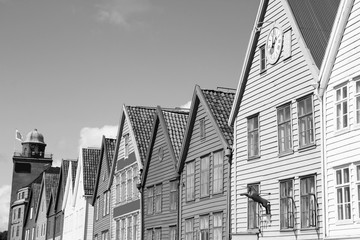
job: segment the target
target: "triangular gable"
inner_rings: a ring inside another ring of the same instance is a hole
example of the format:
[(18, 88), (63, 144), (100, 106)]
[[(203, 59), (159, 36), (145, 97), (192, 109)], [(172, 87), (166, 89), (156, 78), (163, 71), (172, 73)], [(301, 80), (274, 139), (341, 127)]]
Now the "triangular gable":
[[(43, 178), (41, 183), (40, 190), (38, 198), (37, 204), (35, 208), (36, 209), (34, 217), (35, 217), (35, 221), (36, 223), (37, 219), (39, 212), (40, 207), (42, 203), (41, 204), (42, 199), (45, 186), (45, 174), (43, 174)], [(46, 200), (45, 203), (46, 205)]]
[(27, 222), (29, 216), (28, 215), (32, 205), (32, 202), (34, 206), (35, 206), (33, 214), (35, 215), (37, 203), (41, 187), (41, 184), (43, 176), (43, 171), (33, 182), (29, 184), (30, 189), (29, 198), (29, 203), (26, 212), (24, 226), (26, 226)]
[[(64, 195), (65, 189), (66, 181), (69, 169), (69, 161), (71, 160), (64, 160), (63, 158), (61, 165), (59, 179), (59, 183), (56, 189), (56, 197), (54, 203), (54, 208), (56, 213), (56, 209), (57, 211), (59, 200), (60, 200), (59, 197), (63, 198), (63, 193)], [(61, 194), (62, 191), (62, 196), (60, 196)]]
[[(188, 150), (196, 117), (200, 102), (204, 108), (207, 115), (221, 141), (223, 145), (224, 149), (232, 149), (232, 129), (225, 126), (226, 120), (228, 118), (223, 116), (228, 116), (230, 105), (227, 109), (227, 114), (225, 106), (222, 108), (217, 108), (215, 103), (212, 107), (209, 103), (211, 100), (211, 96), (205, 96), (204, 93), (209, 94), (206, 92), (212, 91), (222, 93), (219, 91), (207, 90), (203, 90), (196, 84), (191, 104), (190, 111), (184, 137), (181, 148), (180, 155), (179, 159), (178, 172), (181, 172), (184, 165)], [(233, 100), (235, 94), (230, 93), (226, 94), (231, 96), (226, 102)], [(223, 105), (228, 105), (222, 102)], [(219, 99), (214, 99), (217, 101)]]
[[(77, 166), (78, 166), (77, 162), (73, 161), (70, 161), (69, 164), (69, 168), (66, 180), (65, 188), (63, 196), (63, 200), (61, 209), (64, 211), (68, 202), (68, 201), (72, 201), (73, 191), (74, 188), (73, 179), (76, 177), (72, 174), (74, 174), (74, 168), (76, 173), (77, 171)], [(72, 202), (68, 203), (71, 204)]]
[[(319, 82), (319, 68), (314, 59), (315, 55), (318, 62), (322, 62), (324, 54), (324, 49), (320, 50), (316, 48), (317, 44), (309, 44), (316, 40), (314, 37), (321, 34), (324, 41), (322, 41), (322, 44), (327, 43), (326, 39), (328, 39), (330, 34), (325, 36), (321, 33), (328, 32), (328, 30), (320, 31), (318, 29), (328, 29), (327, 25), (332, 25), (332, 23), (327, 24), (323, 19), (335, 19), (334, 11), (331, 11), (330, 16), (322, 18), (317, 15), (321, 9), (318, 5), (327, 1), (340, 1), (338, 0), (320, 0), (315, 4), (311, 3), (305, 4), (299, 7), (298, 3), (303, 1), (285, 0), (279, 0), (284, 10), (292, 28), (297, 41), (297, 43), (304, 57), (304, 59), (312, 75), (313, 81), (312, 86), (316, 89)], [(260, 4), (258, 12), (250, 39), (240, 77), (234, 101), (228, 122), (229, 126), (233, 126), (236, 116), (237, 116), (244, 92), (248, 77), (252, 64), (254, 55), (257, 48), (260, 34), (262, 27), (273, 23), (269, 22), (264, 22), (264, 20), (269, 2), (269, 0), (262, 0)], [(317, 30), (318, 32), (309, 34), (311, 31), (306, 30), (300, 31), (305, 28), (304, 19), (309, 15), (314, 17), (314, 22), (318, 23)]]
[(148, 171), (151, 160), (152, 151), (155, 142), (159, 124), (163, 130), (165, 141), (176, 169), (177, 163), (179, 159), (181, 145), (188, 117), (188, 111), (172, 109), (163, 110), (160, 106), (157, 106), (155, 118), (152, 129), (152, 132), (147, 152), (147, 157), (146, 157), (141, 186), (144, 187), (145, 185)]
[(82, 151), (82, 168), (79, 170), (82, 170), (84, 190), (84, 194), (87, 196), (92, 196), (94, 189), (96, 174), (97, 167), (99, 162), (100, 162), (99, 157), (100, 159), (100, 152), (101, 150), (97, 148), (83, 148)]

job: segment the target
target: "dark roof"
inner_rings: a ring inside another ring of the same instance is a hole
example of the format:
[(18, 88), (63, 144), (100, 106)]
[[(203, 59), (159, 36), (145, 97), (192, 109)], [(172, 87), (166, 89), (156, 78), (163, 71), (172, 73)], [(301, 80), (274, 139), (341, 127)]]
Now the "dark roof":
[(62, 190), (64, 193), (65, 189), (66, 181), (68, 173), (69, 168), (70, 160), (62, 160), (61, 170), (62, 172), (62, 182), (60, 183), (61, 185)]
[(60, 172), (60, 168), (58, 167), (51, 167), (44, 171), (45, 181), (45, 186), (46, 202), (46, 206), (48, 206), (48, 205), (52, 191), (54, 193), (58, 184)]
[(229, 145), (233, 145), (233, 129), (227, 124), (232, 106), (234, 100), (235, 94), (230, 92), (224, 92), (217, 90), (206, 90), (202, 89), (202, 92), (207, 102), (216, 121), (218, 125)]
[(301, 32), (305, 42), (310, 51), (317, 66), (320, 70), (321, 65), (325, 52), (330, 36), (331, 31), (336, 15), (340, 2), (340, 0), (288, 0), (288, 2)]
[(106, 151), (106, 155), (108, 160), (109, 165), (108, 163), (109, 168), (111, 167), (113, 158), (114, 157), (115, 149), (116, 139), (109, 138), (105, 138), (105, 144), (106, 148), (105, 148), (107, 152)]
[(77, 167), (78, 165), (78, 161), (72, 161), (72, 172), (71, 170), (72, 176), (72, 188), (74, 189), (75, 180), (76, 176)]
[(85, 195), (92, 195), (93, 193), (95, 183), (96, 179), (97, 165), (99, 163), (100, 155), (101, 150), (96, 148), (83, 148), (82, 150), (83, 170), (83, 178)]
[(166, 111), (162, 110), (163, 114), (167, 128), (168, 132), (174, 151), (176, 159), (179, 160), (181, 147), (187, 122), (189, 112), (176, 112)]
[(144, 163), (151, 135), (152, 126), (155, 118), (155, 113), (157, 109), (149, 107), (144, 107), (126, 106), (127, 111), (129, 116), (132, 128), (134, 132), (136, 142), (139, 152), (141, 158), (141, 162)]

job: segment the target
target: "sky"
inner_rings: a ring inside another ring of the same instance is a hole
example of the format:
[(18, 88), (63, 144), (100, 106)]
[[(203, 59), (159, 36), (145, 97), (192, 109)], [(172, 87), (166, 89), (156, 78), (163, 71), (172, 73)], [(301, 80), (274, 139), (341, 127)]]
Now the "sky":
[(175, 107), (188, 105), (196, 84), (205, 89), (215, 89), (219, 87), (236, 88), (260, 0), (79, 0), (0, 0), (0, 165), (0, 231), (7, 230), (7, 225), (13, 164), (12, 163), (13, 151), (21, 151), (21, 142), (15, 140), (15, 130), (18, 129), (24, 137), (35, 128), (42, 134), (47, 145), (46, 152), (53, 154), (54, 165), (59, 166), (62, 159), (77, 159), (80, 147), (100, 146), (101, 136), (115, 137), (120, 117), (122, 105)]

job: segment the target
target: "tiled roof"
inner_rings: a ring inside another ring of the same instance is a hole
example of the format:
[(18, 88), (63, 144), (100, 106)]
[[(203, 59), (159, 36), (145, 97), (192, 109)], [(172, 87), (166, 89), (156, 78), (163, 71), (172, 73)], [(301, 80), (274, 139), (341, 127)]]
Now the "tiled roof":
[(136, 142), (136, 143), (138, 147), (142, 163), (144, 163), (145, 157), (146, 159), (146, 154), (151, 135), (152, 126), (155, 118), (155, 112), (156, 112), (155, 108), (147, 107), (142, 107), (126, 106), (127, 110), (134, 133)]
[(46, 201), (47, 205), (46, 205), (47, 207), (50, 199), (51, 193), (52, 192), (54, 193), (58, 184), (59, 179), (60, 169), (59, 167), (50, 167), (44, 171), (45, 181), (45, 187)]
[(71, 168), (72, 174), (72, 188), (74, 189), (75, 180), (76, 176), (77, 167), (78, 165), (78, 161), (72, 161), (72, 170)]
[(329, 39), (331, 31), (336, 15), (340, 2), (340, 0), (287, 0), (290, 6), (296, 21), (299, 27), (305, 42), (311, 53), (318, 68), (320, 69), (321, 65), (325, 52)]
[(224, 92), (216, 90), (202, 90), (202, 92), (210, 108), (212, 113), (215, 118), (218, 125), (229, 145), (233, 145), (233, 129), (227, 124), (232, 106), (234, 100), (235, 94), (230, 92)]
[(114, 156), (115, 149), (116, 139), (109, 138), (105, 138), (105, 143), (107, 152), (106, 153), (106, 154), (108, 161), (110, 167), (112, 165), (112, 161)]
[(83, 148), (82, 150), (83, 170), (83, 178), (85, 195), (92, 195), (93, 193), (95, 183), (96, 179), (97, 165), (99, 163), (100, 157), (100, 151), (102, 150), (95, 148)]
[[(34, 203), (34, 205), (32, 206), (37, 206), (39, 199), (40, 192), (41, 188), (41, 181), (40, 183), (36, 182), (33, 182), (31, 186), (32, 196), (32, 200)], [(36, 207), (34, 209), (36, 213)], [(42, 177), (42, 174), (41, 175)]]
[(167, 111), (163, 110), (163, 114), (167, 127), (168, 132), (170, 137), (171, 143), (173, 147), (177, 160), (179, 160), (181, 147), (187, 122), (189, 112), (183, 112), (185, 111), (179, 112), (175, 112)]

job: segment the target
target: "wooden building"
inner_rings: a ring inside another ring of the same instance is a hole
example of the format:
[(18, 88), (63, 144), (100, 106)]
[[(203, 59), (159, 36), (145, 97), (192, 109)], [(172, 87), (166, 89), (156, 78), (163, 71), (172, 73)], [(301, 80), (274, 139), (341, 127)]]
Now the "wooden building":
[(93, 223), (94, 227), (93, 234), (95, 240), (99, 239), (104, 240), (110, 240), (110, 229), (111, 223), (110, 212), (112, 208), (110, 197), (111, 199), (111, 194), (108, 188), (109, 181), (110, 177), (110, 171), (112, 163), (114, 157), (115, 145), (116, 139), (106, 138), (103, 136), (102, 140), (100, 157), (100, 161), (98, 165), (95, 184), (92, 199), (92, 205), (94, 208), (94, 221)]
[(234, 139), (233, 162), (231, 170), (231, 234), (233, 239), (320, 239), (323, 233), (323, 199), (322, 184), (323, 178), (321, 160), (321, 115), (319, 99), (314, 93), (319, 83), (319, 74), (340, 0), (302, 0), (261, 0), (254, 27), (252, 32), (229, 120), (229, 125), (234, 126)]
[(227, 124), (228, 119), (234, 98), (234, 93), (225, 92), (216, 90), (204, 90), (196, 85), (193, 95), (188, 121), (180, 154), (180, 160), (177, 167), (180, 177), (180, 191), (179, 216), (180, 220), (179, 235), (179, 239), (189, 240), (196, 239), (202, 240), (215, 239), (213, 240), (225, 239), (229, 236), (227, 225), (228, 221), (229, 195), (229, 167), (231, 159), (231, 150), (233, 138), (233, 131)]
[(324, 239), (360, 239), (360, 117), (360, 33), (359, 29), (360, 25), (360, 0), (345, 0), (341, 2), (340, 11), (336, 20), (333, 33), (326, 53), (327, 61), (321, 69), (320, 74), (321, 80), (319, 88), (319, 94), (322, 100), (323, 124), (323, 146), (324, 151), (323, 155), (324, 171), (324, 193), (325, 199), (324, 210)]
[(163, 239), (174, 240), (178, 239), (178, 195), (179, 175), (177, 171), (177, 166), (182, 142), (188, 117), (188, 111), (172, 109), (174, 110), (167, 109), (165, 110), (158, 106), (157, 109), (148, 150), (141, 181), (141, 191), (143, 202), (143, 236), (147, 239)]
[(140, 173), (143, 169), (143, 165), (150, 140), (151, 132), (156, 108), (127, 106), (123, 105), (116, 142), (115, 155), (111, 170), (111, 176), (108, 189), (111, 190), (111, 199), (113, 208), (110, 214), (112, 219), (111, 228), (111, 239), (137, 240), (142, 239), (141, 232), (141, 211), (140, 207), (141, 201), (141, 196), (137, 188), (140, 182)]

